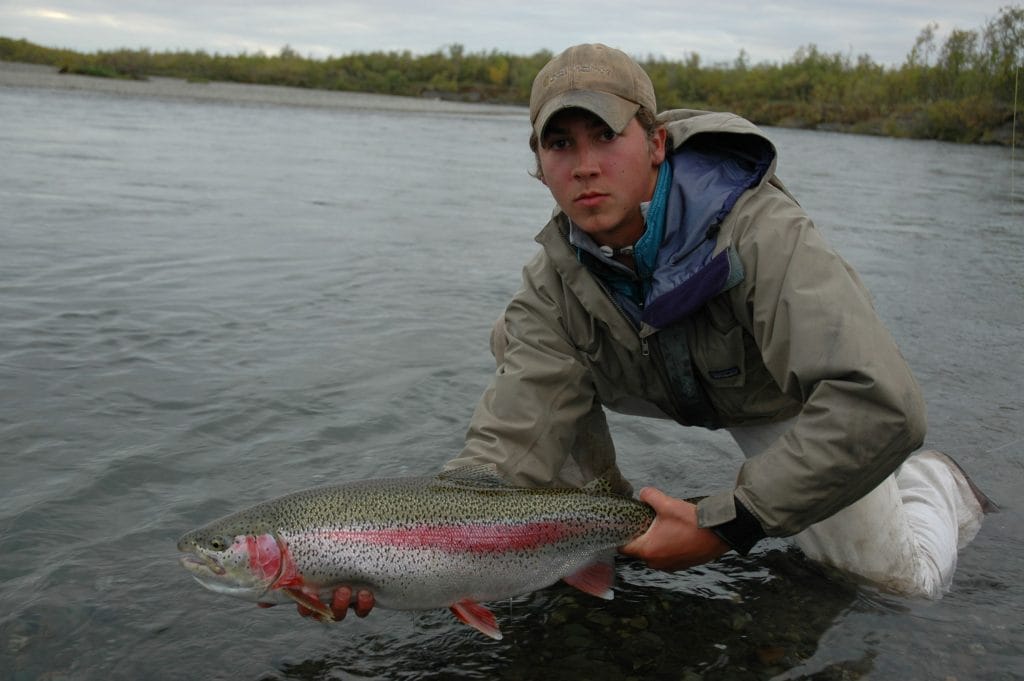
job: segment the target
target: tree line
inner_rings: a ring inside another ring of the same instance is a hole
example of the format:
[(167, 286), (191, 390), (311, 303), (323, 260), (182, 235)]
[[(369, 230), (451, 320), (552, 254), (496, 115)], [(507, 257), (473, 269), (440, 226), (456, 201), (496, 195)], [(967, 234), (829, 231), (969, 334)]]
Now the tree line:
[[(660, 108), (726, 109), (760, 124), (975, 143), (1012, 143), (1014, 126), (1024, 133), (1024, 112), (1018, 111), (1024, 95), (1020, 72), (1024, 62), (1024, 6), (1006, 6), (984, 26), (977, 30), (953, 29), (941, 44), (936, 38), (936, 23), (923, 28), (900, 67), (882, 67), (868, 56), (821, 52), (814, 44), (800, 47), (787, 62), (752, 64), (744, 51), (731, 63), (704, 64), (696, 52), (681, 61), (650, 57), (639, 59), (653, 80)], [(0, 37), (0, 60), (53, 65), (62, 72), (116, 78), (176, 77), (196, 82), (223, 81), (526, 105), (534, 75), (553, 55), (548, 50), (525, 56), (496, 51), (473, 53), (456, 44), (428, 54), (415, 55), (409, 51), (359, 53), (322, 59), (303, 56), (287, 45), (276, 56), (262, 53), (229, 55), (199, 51), (156, 52), (124, 49), (86, 53), (45, 47), (21, 40)]]

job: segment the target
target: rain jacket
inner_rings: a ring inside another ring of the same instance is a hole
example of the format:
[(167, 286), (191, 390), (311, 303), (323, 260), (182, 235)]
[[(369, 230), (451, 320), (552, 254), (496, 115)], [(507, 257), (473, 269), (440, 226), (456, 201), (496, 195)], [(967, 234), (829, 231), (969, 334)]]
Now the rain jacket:
[(563, 470), (571, 451), (587, 439), (586, 425), (595, 408), (672, 419), (683, 425), (716, 428), (767, 423), (796, 416), (795, 425), (764, 451), (742, 463), (734, 487), (713, 493), (697, 505), (701, 527), (723, 526), (749, 511), (767, 536), (790, 536), (848, 506), (878, 485), (924, 440), (925, 421), (922, 397), (906, 363), (878, 317), (860, 277), (826, 243), (803, 210), (775, 176), (776, 150), (754, 125), (734, 115), (680, 110), (661, 114), (671, 135), (671, 187), (664, 213), (664, 232), (651, 270), (634, 283), (642, 292), (638, 303), (611, 258), (570, 243), (568, 219), (559, 211), (535, 238), (543, 248), (524, 268), (522, 285), (504, 312), (499, 367), (474, 412), (463, 451), (449, 466), (492, 463), (513, 483), (544, 486), (566, 484)]

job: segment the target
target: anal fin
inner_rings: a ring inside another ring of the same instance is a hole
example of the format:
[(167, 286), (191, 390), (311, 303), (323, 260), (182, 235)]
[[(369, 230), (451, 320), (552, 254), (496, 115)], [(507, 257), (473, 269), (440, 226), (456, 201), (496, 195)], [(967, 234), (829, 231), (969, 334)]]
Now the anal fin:
[(614, 583), (615, 571), (613, 559), (609, 558), (603, 558), (581, 568), (575, 572), (563, 578), (564, 582), (588, 594), (607, 600), (612, 600), (614, 596), (612, 589)]
[(484, 606), (467, 598), (450, 605), (451, 612), (461, 621), (476, 629), (485, 635), (495, 640), (502, 640), (502, 635), (492, 612)]

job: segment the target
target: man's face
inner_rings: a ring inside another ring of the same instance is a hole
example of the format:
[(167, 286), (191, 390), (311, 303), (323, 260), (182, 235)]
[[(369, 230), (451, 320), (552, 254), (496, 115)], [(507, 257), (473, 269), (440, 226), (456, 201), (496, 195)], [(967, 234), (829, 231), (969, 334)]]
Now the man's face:
[(563, 212), (598, 244), (619, 248), (634, 243), (644, 232), (644, 220), (639, 206), (641, 202), (650, 200), (657, 180), (658, 166), (665, 158), (665, 130), (659, 128), (651, 140), (635, 117), (621, 133), (616, 134), (599, 118), (581, 109), (568, 109), (552, 118), (546, 128), (538, 150), (542, 179)]

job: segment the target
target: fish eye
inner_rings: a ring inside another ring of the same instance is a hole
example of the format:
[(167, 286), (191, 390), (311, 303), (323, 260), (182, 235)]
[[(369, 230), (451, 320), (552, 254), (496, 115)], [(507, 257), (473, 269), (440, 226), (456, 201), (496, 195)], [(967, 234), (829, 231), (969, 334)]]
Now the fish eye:
[(222, 551), (227, 549), (229, 545), (228, 540), (224, 537), (217, 536), (211, 539), (209, 544), (212, 549), (216, 551)]

